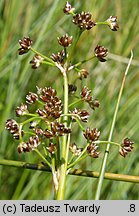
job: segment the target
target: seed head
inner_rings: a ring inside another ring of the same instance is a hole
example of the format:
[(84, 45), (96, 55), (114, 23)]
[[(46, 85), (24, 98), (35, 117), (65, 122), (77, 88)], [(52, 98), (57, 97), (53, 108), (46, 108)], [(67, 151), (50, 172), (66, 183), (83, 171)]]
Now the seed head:
[(100, 136), (100, 130), (99, 132), (97, 128), (92, 129), (91, 130), (88, 126), (84, 134), (84, 137), (90, 142), (92, 142), (98, 140)]
[(63, 12), (68, 15), (69, 14), (71, 14), (75, 9), (75, 7), (74, 9), (68, 1), (67, 1), (64, 8), (63, 7)]
[(79, 156), (82, 152), (82, 148), (77, 148), (77, 147), (76, 143), (72, 143), (69, 147), (69, 149), (72, 153), (73, 154), (76, 156)]
[(86, 69), (81, 69), (79, 73), (79, 77), (81, 80), (85, 78), (88, 78), (86, 77), (90, 74), (89, 73)]
[(11, 134), (15, 134), (15, 133), (19, 132), (19, 126), (17, 122), (13, 119), (8, 119), (6, 122), (6, 129), (10, 131)]
[(52, 53), (51, 58), (54, 62), (56, 62), (62, 64), (64, 63), (65, 55), (65, 53), (63, 49), (62, 51), (57, 53), (57, 54)]
[(77, 86), (73, 84), (68, 84), (68, 93), (73, 95), (76, 91), (77, 90)]
[(117, 21), (117, 16), (110, 16), (107, 20), (108, 25), (112, 31), (117, 31), (119, 27)]
[(90, 143), (88, 147), (87, 148), (87, 152), (89, 155), (90, 156), (94, 158), (98, 158), (100, 153), (100, 152), (95, 151), (99, 148), (98, 147), (96, 144)]
[(32, 68), (35, 69), (37, 69), (40, 65), (44, 59), (40, 56), (37, 54), (35, 54), (35, 55), (31, 61), (30, 60), (30, 64), (32, 64)]
[(20, 106), (16, 108), (15, 113), (16, 111), (16, 116), (19, 116), (17, 117), (25, 115), (28, 111), (27, 109), (27, 105), (25, 104), (21, 104)]
[(32, 92), (29, 92), (28, 96), (27, 94), (26, 97), (26, 103), (31, 104), (35, 103), (38, 99), (38, 95)]
[(37, 136), (33, 136), (29, 138), (29, 141), (20, 143), (17, 148), (19, 154), (20, 153), (25, 152), (29, 152), (33, 150), (38, 147), (38, 146), (40, 143), (39, 137), (36, 135)]
[(78, 117), (81, 121), (86, 122), (88, 121), (89, 113), (85, 110), (83, 110), (77, 109), (76, 108), (70, 113), (73, 114), (77, 115), (77, 117), (73, 116), (75, 115), (72, 116), (72, 120), (74, 120)]
[(126, 157), (127, 154), (132, 151), (133, 147), (132, 145), (135, 143), (133, 142), (128, 138), (125, 138), (122, 144), (121, 145), (120, 149), (119, 150), (120, 155), (124, 157)]
[(47, 149), (49, 153), (54, 154), (56, 150), (56, 144), (55, 144), (51, 142), (50, 142), (48, 147), (45, 148)]
[(32, 41), (29, 37), (25, 37), (21, 40), (19, 40), (19, 45), (20, 43), (21, 48), (18, 49), (19, 53), (19, 55), (22, 55), (28, 52), (31, 47), (32, 43)]
[(66, 47), (70, 46), (72, 44), (72, 40), (73, 40), (72, 36), (68, 36), (68, 34), (67, 34), (63, 35), (63, 36), (59, 38), (58, 36), (57, 40), (58, 38), (58, 42), (61, 46)]
[(78, 26), (81, 30), (89, 30), (96, 25), (94, 21), (90, 19), (93, 17), (92, 16), (91, 13), (87, 12), (88, 13), (84, 12), (82, 12), (73, 16), (73, 23)]
[(91, 94), (91, 90), (88, 89), (88, 87), (84, 86), (81, 91), (81, 97), (84, 101), (88, 102), (92, 101), (92, 96), (89, 94)]
[(99, 60), (99, 61), (104, 62), (107, 60), (105, 58), (108, 54), (108, 49), (107, 49), (103, 46), (97, 45), (94, 51), (95, 55)]

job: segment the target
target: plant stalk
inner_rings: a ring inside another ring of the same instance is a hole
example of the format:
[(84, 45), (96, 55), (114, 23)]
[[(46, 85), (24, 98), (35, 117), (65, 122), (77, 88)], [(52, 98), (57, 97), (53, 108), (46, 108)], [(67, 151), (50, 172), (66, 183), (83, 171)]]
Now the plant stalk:
[[(117, 115), (120, 103), (121, 98), (123, 91), (123, 90), (125, 83), (126, 77), (133, 58), (133, 53), (131, 50), (131, 56), (125, 72), (124, 75), (121, 86), (118, 97), (115, 110), (113, 118), (111, 127), (109, 135), (108, 140), (110, 142), (111, 141), (114, 129)], [(106, 147), (106, 148), (104, 156), (102, 163), (101, 170), (100, 169), (100, 174), (97, 186), (97, 188), (95, 196), (95, 200), (99, 200), (102, 186), (105, 173), (107, 160), (108, 159), (108, 155), (110, 148), (110, 143), (109, 143), (108, 143)]]

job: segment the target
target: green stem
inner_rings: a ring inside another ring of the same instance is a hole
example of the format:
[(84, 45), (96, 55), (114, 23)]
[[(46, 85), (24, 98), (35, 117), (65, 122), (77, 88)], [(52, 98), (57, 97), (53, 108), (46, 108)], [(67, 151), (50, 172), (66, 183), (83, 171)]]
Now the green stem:
[(69, 105), (68, 107), (70, 108), (71, 107), (84, 100), (82, 99), (78, 99), (78, 100), (70, 104)]
[[(42, 164), (34, 164), (26, 162), (21, 161), (17, 161), (9, 160), (2, 159), (1, 161), (0, 159), (0, 165), (2, 165), (12, 167), (27, 169), (36, 170), (42, 171), (50, 173), (51, 171), (49, 167), (45, 166)], [(139, 183), (139, 176), (134, 176), (121, 174), (109, 173), (105, 173), (104, 178), (105, 179), (116, 181), (128, 182), (135, 183)], [(94, 178), (98, 178), (99, 176), (99, 172), (86, 170), (78, 169), (70, 169), (68, 173), (70, 175), (84, 177)]]
[[(123, 90), (125, 83), (126, 77), (128, 73), (129, 69), (130, 66), (133, 58), (133, 52), (131, 52), (131, 56), (125, 72), (122, 82), (118, 97), (116, 106), (113, 118), (111, 127), (108, 139), (108, 142), (111, 142), (112, 137), (115, 124), (118, 111)], [(100, 196), (100, 194), (103, 182), (106, 166), (108, 155), (110, 147), (110, 143), (108, 143), (106, 147), (106, 149), (102, 163), (101, 170), (100, 169), (100, 174), (99, 178), (96, 192), (95, 196), (95, 200), (99, 200)]]
[(87, 144), (81, 153), (74, 162), (68, 165), (68, 169), (72, 167), (79, 162), (83, 155), (86, 151), (87, 148), (89, 144)]
[(50, 62), (55, 66), (55, 64), (53, 60), (42, 54), (37, 51), (31, 47), (30, 50), (37, 54), (46, 60)]
[(97, 56), (94, 55), (84, 60), (79, 62), (72, 66), (75, 68), (83, 64), (84, 63), (85, 63), (91, 60)]
[(106, 21), (102, 21), (104, 22), (97, 22), (96, 25), (108, 25), (108, 22)]
[(73, 42), (72, 47), (68, 57), (67, 61), (70, 62), (72, 57), (75, 50), (76, 44), (77, 46), (77, 42), (78, 42), (81, 35), (83, 31), (79, 29), (78, 30), (78, 31), (75, 38), (74, 43)]
[(51, 66), (55, 66), (54, 63), (53, 63), (46, 61), (41, 61), (41, 64), (45, 64)]
[[(56, 199), (59, 200), (63, 200), (64, 198), (65, 187), (66, 181), (67, 162), (68, 158), (67, 160), (68, 155), (66, 145), (67, 147), (67, 134), (65, 134), (62, 138), (62, 147), (61, 145), (62, 149), (61, 153), (62, 159), (62, 163), (60, 169), (60, 174), (59, 185)], [(64, 75), (63, 73), (64, 81), (64, 114), (66, 115), (68, 112), (68, 81), (66, 71), (66, 69)], [(67, 128), (67, 126), (68, 117), (64, 116), (64, 123)]]
[(34, 149), (34, 150), (39, 156), (40, 157), (41, 157), (46, 164), (51, 168), (51, 165), (47, 159), (40, 153), (38, 149)]
[(82, 131), (86, 131), (85, 130), (80, 121), (79, 120), (80, 116), (79, 118), (78, 114), (71, 114), (67, 113), (69, 114), (62, 114), (61, 117), (64, 116), (72, 116), (70, 117), (74, 116), (76, 121), (81, 129)]
[(40, 116), (36, 116), (34, 117), (33, 117), (23, 122), (22, 123), (21, 125), (23, 126), (24, 125), (31, 122), (32, 121), (37, 120), (35, 119), (40, 119)]
[(110, 141), (104, 141), (99, 140), (92, 142), (95, 144), (108, 144), (115, 145), (119, 147), (121, 146), (119, 145), (121, 144)]

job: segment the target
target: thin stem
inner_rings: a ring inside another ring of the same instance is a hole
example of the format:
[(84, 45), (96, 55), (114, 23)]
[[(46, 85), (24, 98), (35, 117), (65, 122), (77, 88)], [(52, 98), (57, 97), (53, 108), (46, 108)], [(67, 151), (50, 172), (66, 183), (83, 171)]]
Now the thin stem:
[(96, 25), (108, 25), (108, 22), (106, 21), (102, 21), (104, 22), (97, 22)]
[[(116, 106), (113, 118), (111, 127), (109, 135), (108, 140), (110, 142), (112, 138), (114, 128), (115, 124), (118, 111), (123, 90), (125, 83), (126, 77), (128, 73), (129, 69), (130, 66), (133, 58), (133, 53), (131, 50), (131, 56), (125, 72), (122, 82), (118, 97)], [(100, 194), (103, 182), (106, 166), (108, 155), (110, 147), (110, 143), (109, 143), (108, 143), (106, 147), (106, 149), (102, 163), (101, 170), (100, 169), (100, 174), (99, 178), (96, 192), (95, 196), (95, 200), (98, 200), (100, 198)]]
[(40, 153), (38, 149), (34, 149), (34, 150), (44, 161), (51, 169), (51, 165), (47, 159)]
[(91, 60), (97, 56), (94, 55), (84, 60), (79, 62), (72, 66), (75, 68), (83, 64), (84, 63), (85, 63)]
[(78, 42), (81, 35), (83, 31), (79, 29), (78, 30), (78, 31), (75, 38), (74, 43), (73, 42), (72, 47), (68, 57), (67, 61), (70, 62), (73, 54), (75, 50), (75, 48), (77, 44), (77, 42)]
[(82, 158), (83, 154), (85, 153), (87, 148), (89, 144), (87, 144), (81, 153), (74, 162), (68, 165), (68, 168), (71, 168), (72, 167), (79, 162), (80, 158)]
[[(26, 162), (21, 161), (17, 161), (9, 160), (2, 159), (1, 161), (0, 159), (0, 165), (2, 165), (12, 167), (27, 169), (36, 170), (42, 171), (50, 173), (51, 171), (51, 169), (49, 167), (45, 166), (42, 164), (34, 164)], [(129, 182), (134, 183), (139, 183), (139, 176), (134, 176), (121, 174), (109, 173), (105, 173), (104, 178), (105, 179), (117, 181)], [(68, 173), (70, 175), (86, 177), (93, 178), (98, 178), (99, 176), (99, 172), (92, 171), (79, 169), (70, 169)]]
[(22, 126), (26, 124), (31, 122), (32, 121), (37, 120), (35, 119), (40, 119), (40, 116), (36, 116), (31, 118), (27, 120), (26, 120), (20, 124), (22, 125)]
[(99, 140), (92, 142), (95, 144), (107, 144), (116, 145), (116, 146), (120, 147), (120, 144), (115, 142), (109, 141), (104, 141)]
[(53, 63), (46, 61), (41, 61), (41, 64), (45, 64), (51, 66), (55, 66), (54, 63)]
[(30, 50), (37, 54), (46, 60), (50, 62), (55, 66), (55, 64), (53, 60), (42, 54), (37, 51), (31, 47)]
[(70, 104), (69, 105), (68, 107), (70, 108), (71, 107), (84, 100), (82, 99), (78, 99), (78, 100)]
[(79, 120), (80, 116), (79, 118), (78, 114), (71, 114), (67, 113), (69, 114), (62, 114), (61, 117), (64, 116), (72, 116), (70, 117), (74, 116), (76, 121), (81, 129), (82, 131), (86, 131), (85, 130), (80, 121)]

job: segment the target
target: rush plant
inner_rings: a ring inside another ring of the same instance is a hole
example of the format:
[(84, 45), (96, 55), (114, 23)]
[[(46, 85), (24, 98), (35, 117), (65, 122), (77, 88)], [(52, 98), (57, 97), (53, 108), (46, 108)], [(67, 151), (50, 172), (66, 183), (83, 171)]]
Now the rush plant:
[[(130, 139), (126, 137), (119, 143), (111, 140), (121, 97), (126, 77), (132, 58), (131, 58), (124, 76), (117, 103), (108, 140), (101, 140), (100, 135), (101, 133), (99, 129), (87, 126), (90, 108), (94, 110), (99, 108), (100, 104), (99, 100), (94, 97), (91, 90), (87, 86), (83, 86), (81, 89), (77, 89), (76, 85), (69, 83), (69, 78), (71, 75), (71, 71), (73, 71), (77, 79), (83, 80), (89, 78), (89, 71), (81, 66), (88, 61), (98, 60), (104, 65), (108, 54), (108, 49), (98, 44), (94, 47), (94, 51), (89, 58), (85, 58), (75, 63), (74, 60), (74, 53), (81, 36), (86, 31), (91, 31), (98, 26), (104, 25), (113, 31), (117, 31), (119, 27), (118, 25), (116, 16), (111, 16), (101, 23), (93, 20), (91, 13), (82, 11), (81, 13), (76, 13), (76, 11), (69, 2), (66, 2), (63, 12), (67, 15), (72, 16), (73, 25), (77, 25), (77, 32), (75, 38), (67, 33), (57, 38), (57, 40), (61, 48), (58, 53), (54, 53), (49, 57), (39, 52), (33, 48), (33, 42), (31, 38), (27, 36), (20, 40), (19, 41), (20, 47), (18, 51), (20, 55), (24, 55), (29, 52), (33, 52), (34, 56), (30, 63), (33, 69), (38, 69), (42, 64), (57, 68), (60, 74), (59, 79), (63, 79), (63, 85), (61, 88), (63, 91), (63, 97), (59, 98), (56, 90), (46, 82), (46, 87), (36, 87), (36, 92), (29, 92), (26, 96), (26, 102), (18, 106), (15, 111), (16, 113), (17, 119), (8, 119), (6, 123), (6, 128), (18, 142), (17, 150), (19, 154), (30, 154), (34, 153), (38, 154), (42, 161), (43, 166), (48, 168), (51, 172), (53, 177), (54, 190), (55, 194), (55, 199), (60, 200), (65, 199), (66, 179), (72, 168), (81, 161), (86, 159), (86, 157), (91, 157), (92, 161), (99, 157), (100, 153), (101, 145), (106, 145), (106, 149), (102, 166), (99, 176), (98, 187), (97, 187), (95, 199), (99, 199), (104, 176), (107, 158), (110, 149), (110, 145), (114, 145), (121, 156), (126, 157), (128, 153), (132, 151), (133, 147), (133, 143)], [(86, 145), (83, 146), (82, 143), (76, 143), (76, 138), (74, 134), (74, 142), (71, 142), (73, 124), (76, 124), (80, 129), (82, 133), (82, 138), (86, 140)], [(86, 109), (84, 110), (77, 108), (82, 103), (86, 103)], [(80, 92), (79, 94), (75, 92)]]

